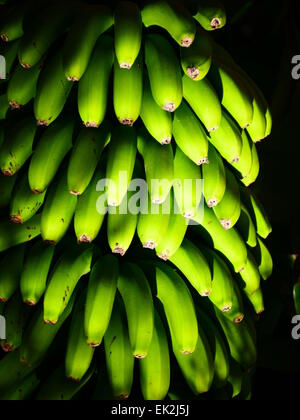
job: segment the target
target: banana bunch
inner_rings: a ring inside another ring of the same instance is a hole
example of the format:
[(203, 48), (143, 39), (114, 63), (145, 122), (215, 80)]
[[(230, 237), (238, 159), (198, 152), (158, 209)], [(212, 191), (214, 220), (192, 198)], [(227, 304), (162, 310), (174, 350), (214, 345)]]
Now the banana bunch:
[[(252, 371), (256, 362), (255, 319), (265, 310), (261, 279), (266, 280), (272, 275), (273, 261), (266, 240), (272, 229), (262, 204), (250, 185), (256, 181), (260, 171), (258, 143), (270, 135), (272, 126), (271, 112), (260, 89), (223, 47), (213, 39), (213, 32), (226, 24), (226, 12), (219, 0), (189, 0), (185, 6), (178, 0), (120, 1), (113, 5), (72, 0), (63, 2), (24, 0), (21, 5), (14, 1), (1, 6), (0, 51), (6, 62), (6, 78), (0, 82), (0, 314), (6, 321), (6, 337), (0, 340), (0, 399), (79, 399), (82, 390), (90, 389), (94, 399), (125, 399), (140, 393), (149, 400), (200, 398), (217, 399), (221, 395), (237, 399), (250, 398)], [(177, 390), (170, 378), (184, 378), (183, 389)]]

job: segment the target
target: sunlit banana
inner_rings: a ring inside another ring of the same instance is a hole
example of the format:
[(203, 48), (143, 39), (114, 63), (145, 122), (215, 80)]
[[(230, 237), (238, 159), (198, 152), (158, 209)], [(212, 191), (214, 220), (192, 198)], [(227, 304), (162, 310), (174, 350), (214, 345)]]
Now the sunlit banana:
[(230, 374), (228, 379), (228, 383), (231, 387), (232, 391), (231, 394), (233, 399), (234, 398), (238, 397), (241, 393), (242, 389), (242, 385), (244, 378), (244, 373), (241, 366), (233, 359), (231, 357), (230, 366)]
[(252, 163), (251, 168), (249, 174), (242, 179), (242, 181), (245, 186), (248, 186), (252, 184), (257, 180), (260, 170), (260, 163), (258, 154), (257, 149), (255, 144), (254, 142), (251, 146), (252, 156)]
[(38, 64), (29, 70), (25, 69), (19, 64), (18, 64), (13, 73), (9, 81), (7, 89), (7, 97), (11, 108), (15, 109), (19, 109), (31, 101), (34, 97), (36, 92), (36, 88), (39, 75), (42, 67)]
[(264, 304), (264, 300), (262, 291), (259, 287), (253, 294), (249, 295), (248, 294), (248, 299), (249, 299), (256, 313), (259, 315), (263, 313), (265, 309)]
[(259, 289), (260, 285), (260, 275), (256, 262), (252, 253), (248, 250), (248, 258), (247, 263), (244, 270), (240, 273), (240, 275), (244, 283), (244, 290), (248, 296), (251, 295)]
[(223, 313), (226, 318), (231, 322), (235, 324), (238, 324), (243, 321), (245, 317), (245, 313), (243, 299), (242, 294), (238, 285), (234, 280), (233, 284), (232, 295), (232, 307), (230, 311), (224, 312)]
[(197, 81), (201, 80), (206, 77), (210, 69), (211, 64), (212, 60), (212, 43), (210, 38), (203, 30), (202, 32), (198, 27), (195, 40), (192, 45), (188, 48), (181, 48), (181, 61), (182, 67), (186, 75), (190, 77), (192, 80)]
[(200, 0), (198, 3), (198, 9), (197, 13), (194, 17), (201, 25), (205, 30), (210, 31), (220, 29), (226, 25), (227, 18), (225, 9), (220, 0)]
[(257, 240), (256, 229), (255, 227), (252, 219), (249, 212), (246, 207), (242, 204), (241, 207), (241, 214), (237, 224), (237, 229), (241, 234), (246, 243), (252, 248), (256, 247), (257, 245)]
[(253, 162), (252, 155), (252, 143), (250, 139), (248, 137), (246, 130), (242, 130), (242, 135), (241, 133), (242, 141), (242, 147), (239, 160), (237, 162), (233, 162), (232, 165), (235, 169), (237, 169), (241, 176), (243, 178), (247, 177), (250, 173), (252, 166)]
[(218, 205), (222, 200), (224, 196), (226, 189), (226, 174), (224, 164), (222, 159), (220, 155), (216, 149), (210, 144), (208, 151), (208, 160), (209, 164), (202, 167), (203, 184), (204, 192), (204, 196), (207, 204), (210, 208)]
[(255, 224), (258, 235), (264, 239), (266, 239), (272, 231), (272, 227), (268, 218), (265, 210), (262, 204), (257, 197), (253, 192), (246, 189), (245, 187), (241, 189), (242, 196), (242, 200), (246, 206)]
[(22, 225), (13, 224), (9, 221), (5, 221), (0, 223), (0, 252), (4, 251), (17, 245), (25, 243), (30, 241), (39, 236), (41, 232), (40, 228), (41, 216), (37, 215), (31, 219), (27, 222)]
[(5, 22), (2, 23), (0, 30), (0, 36), (3, 42), (9, 42), (13, 41), (22, 37), (24, 33), (23, 30), (24, 5), (18, 5), (12, 9), (6, 14), (5, 18)]
[(257, 246), (254, 250), (254, 254), (261, 276), (264, 280), (266, 280), (272, 275), (273, 269), (273, 260), (271, 254), (266, 245), (258, 236), (257, 241)]

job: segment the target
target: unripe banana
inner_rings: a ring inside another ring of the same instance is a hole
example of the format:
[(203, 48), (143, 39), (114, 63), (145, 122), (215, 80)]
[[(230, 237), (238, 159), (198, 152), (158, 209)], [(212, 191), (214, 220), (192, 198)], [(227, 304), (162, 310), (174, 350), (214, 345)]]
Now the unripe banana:
[(84, 329), (84, 321), (85, 305), (86, 293), (82, 292), (75, 305), (72, 317), (67, 343), (67, 347), (65, 361), (65, 371), (67, 379), (79, 383), (88, 371), (94, 355), (94, 349), (87, 344)]
[(6, 118), (7, 113), (9, 109), (9, 103), (7, 97), (7, 95), (3, 94), (5, 95), (0, 95), (0, 120), (5, 120)]
[(212, 291), (212, 277), (209, 265), (205, 257), (202, 253), (199, 248), (194, 245), (193, 243), (186, 239), (185, 239), (180, 247), (176, 253), (171, 257), (169, 259), (184, 275), (201, 296), (206, 297), (210, 295)]
[(4, 209), (5, 208), (9, 205), (14, 187), (17, 180), (17, 176), (9, 177), (4, 176), (1, 172), (0, 174), (0, 189), (1, 193), (0, 202), (0, 210)]
[(32, 218), (36, 214), (43, 204), (44, 202), (46, 191), (42, 194), (38, 195), (33, 194), (30, 188), (28, 181), (27, 173), (20, 178), (19, 178), (17, 183), (14, 189), (10, 203), (10, 220), (14, 223), (18, 224), (22, 224), (26, 222)]
[(171, 143), (172, 137), (172, 117), (170, 113), (161, 109), (154, 99), (152, 95), (150, 84), (148, 76), (144, 77), (143, 95), (142, 106), (140, 116), (146, 128), (149, 132), (159, 143), (163, 145)]
[(24, 5), (18, 5), (8, 12), (8, 13), (5, 17), (5, 22), (1, 24), (0, 33), (1, 40), (5, 42), (9, 42), (13, 41), (22, 37), (24, 33), (23, 30), (23, 25), (24, 9), (25, 9)]
[(1, 359), (0, 364), (0, 390), (1, 394), (10, 389), (17, 384), (18, 384), (32, 373), (32, 369), (21, 365), (20, 360), (20, 354), (18, 350), (16, 352), (12, 352), (6, 355)]
[(43, 70), (39, 79), (37, 87), (37, 90), (34, 102), (34, 114), (38, 125), (43, 126), (48, 126), (55, 121), (62, 111), (64, 107), (72, 88), (72, 84), (68, 83), (64, 75), (62, 63), (62, 54), (60, 50), (56, 55), (52, 57)]
[(5, 401), (20, 401), (29, 400), (32, 395), (36, 390), (38, 387), (40, 383), (40, 378), (39, 380), (35, 371), (34, 373), (25, 378), (24, 380), (17, 384), (12, 388), (8, 390), (8, 391), (1, 395), (0, 400)]
[(208, 73), (210, 69), (212, 61), (212, 44), (211, 39), (203, 30), (202, 32), (198, 27), (195, 40), (192, 45), (188, 48), (181, 48), (181, 64), (185, 74), (193, 80), (198, 81), (204, 79)]
[(86, 303), (84, 316), (85, 320), (84, 325), (85, 334), (87, 338), (87, 343), (92, 347), (98, 347), (101, 343), (109, 325), (116, 293), (119, 273), (119, 264), (117, 258), (111, 255), (107, 255), (102, 258), (96, 263), (91, 272), (88, 286)]
[(252, 158), (252, 144), (251, 140), (249, 140), (246, 130), (242, 130), (242, 135), (241, 133), (242, 141), (242, 147), (240, 155), (240, 159), (236, 162), (233, 162), (232, 165), (235, 169), (237, 169), (240, 174), (242, 178), (244, 178), (248, 176), (251, 170), (253, 161)]
[(79, 81), (87, 69), (88, 65), (90, 59), (97, 40), (101, 35), (111, 27), (113, 23), (113, 19), (111, 11), (109, 8), (103, 5), (86, 5), (80, 10), (80, 15), (72, 25), (66, 39), (63, 48), (63, 65), (65, 76), (69, 81)]
[(142, 18), (143, 22), (146, 27), (157, 26), (164, 28), (181, 47), (190, 47), (195, 38), (196, 32), (196, 26), (191, 15), (185, 8), (180, 1), (176, 0), (171, 1), (167, 0), (156, 0), (147, 2), (142, 11)]
[(172, 46), (163, 36), (156, 34), (146, 35), (145, 46), (145, 60), (148, 72), (152, 94), (157, 104), (164, 110), (170, 112), (174, 112), (180, 105), (182, 101), (182, 91), (181, 68)]
[(25, 243), (30, 241), (39, 236), (41, 232), (40, 228), (41, 216), (37, 215), (30, 220), (22, 225), (17, 225), (10, 222), (0, 222), (0, 252), (4, 251), (17, 245)]
[[(258, 142), (264, 139), (266, 134), (267, 127), (267, 123), (265, 114), (266, 110), (265, 111), (264, 105), (258, 96), (255, 96), (255, 92), (253, 92), (254, 97), (253, 102), (253, 111), (254, 111), (252, 124), (247, 128), (247, 131), (251, 139), (254, 143)], [(251, 90), (251, 86), (249, 84), (250, 88)]]
[(216, 92), (213, 87), (210, 83), (207, 78), (201, 80), (196, 83), (187, 76), (185, 74), (182, 79), (183, 83), (183, 95), (186, 100), (205, 127), (209, 133), (218, 129), (221, 123), (222, 115), (221, 105), (218, 97)]
[(230, 365), (230, 374), (228, 379), (228, 383), (231, 387), (232, 391), (231, 393), (233, 399), (237, 397), (241, 394), (243, 381), (244, 379), (244, 375), (245, 375), (241, 367), (235, 360), (231, 358)]
[(145, 400), (164, 400), (168, 392), (170, 385), (170, 359), (168, 342), (165, 330), (157, 311), (154, 311), (154, 329), (151, 344), (146, 358), (140, 360), (140, 380), (143, 396)]
[(224, 196), (226, 189), (226, 174), (224, 164), (222, 159), (220, 155), (214, 147), (210, 143), (208, 151), (208, 158), (209, 164), (202, 167), (202, 171), (204, 187), (204, 195), (207, 205), (211, 208), (218, 205), (222, 200)]
[(112, 133), (112, 138), (109, 147), (107, 162), (106, 177), (108, 181), (107, 190), (107, 200), (109, 206), (119, 206), (123, 200), (125, 196), (132, 178), (136, 158), (137, 148), (137, 135), (134, 128), (120, 125), (120, 126), (115, 127)]
[(256, 313), (259, 315), (263, 313), (265, 309), (264, 304), (264, 300), (262, 291), (260, 288), (257, 290), (252, 294), (247, 296), (252, 305)]
[(127, 399), (130, 395), (133, 382), (134, 366), (134, 360), (129, 339), (129, 335), (126, 323), (126, 316), (124, 312), (123, 303), (117, 298), (113, 311), (109, 326), (104, 338), (106, 361), (108, 376), (114, 398), (119, 399)]
[(243, 184), (248, 187), (248, 186), (252, 184), (257, 180), (260, 170), (260, 163), (258, 154), (257, 149), (255, 144), (254, 142), (251, 146), (252, 158), (252, 165), (250, 171), (248, 175), (242, 179)]
[(21, 276), (20, 285), (21, 292), (23, 300), (28, 306), (35, 306), (40, 300), (46, 289), (46, 284), (54, 253), (54, 247), (47, 246), (41, 241), (39, 241), (31, 247), (26, 256)]
[(202, 125), (185, 101), (183, 101), (180, 107), (176, 111), (174, 115), (173, 128), (173, 133), (176, 143), (180, 148), (196, 165), (208, 164), (208, 141), (206, 133)]
[(255, 227), (252, 219), (249, 212), (246, 207), (242, 204), (241, 207), (241, 214), (237, 224), (237, 229), (241, 234), (244, 240), (251, 248), (255, 248), (257, 245), (257, 240), (256, 229)]
[(223, 28), (226, 24), (227, 18), (225, 8), (219, 0), (200, 0), (198, 5), (198, 9), (197, 13), (194, 17), (201, 25), (205, 30), (210, 31)]
[(257, 240), (257, 246), (254, 250), (254, 254), (261, 276), (264, 280), (266, 280), (272, 275), (273, 269), (273, 262), (271, 254), (264, 242), (258, 237)]
[(12, 129), (10, 133), (7, 133), (3, 144), (0, 150), (0, 167), (3, 174), (7, 176), (12, 176), (19, 171), (26, 162), (32, 153), (32, 148), (34, 139), (36, 132), (36, 126), (32, 118), (27, 118), (18, 122), (14, 128)]
[(240, 217), (241, 211), (241, 205), (240, 190), (238, 182), (235, 177), (235, 176), (230, 170), (226, 168), (226, 190), (224, 196), (222, 200), (218, 205), (214, 207), (214, 211), (217, 217), (224, 229), (228, 230), (235, 226), (238, 221)]
[(143, 66), (142, 55), (140, 55), (130, 69), (121, 68), (116, 58), (115, 57), (114, 72), (114, 79), (113, 94), (114, 108), (117, 118), (121, 124), (126, 125), (133, 126), (133, 125), (139, 117), (141, 112), (143, 92)]
[(230, 311), (226, 312), (223, 312), (223, 315), (231, 322), (235, 324), (238, 324), (244, 320), (245, 314), (243, 300), (241, 292), (238, 285), (234, 280), (233, 282), (232, 307)]
[(242, 196), (242, 200), (246, 206), (251, 216), (253, 221), (255, 222), (256, 228), (258, 235), (264, 239), (266, 239), (272, 231), (272, 227), (268, 218), (265, 210), (255, 194), (245, 188), (242, 188), (241, 191)]
[(113, 66), (114, 57), (113, 46), (113, 39), (109, 36), (104, 35), (100, 37), (95, 46), (94, 51), (86, 71), (79, 82), (78, 89), (78, 109), (81, 118), (86, 127), (98, 128), (103, 121), (104, 120), (107, 108), (109, 83), (111, 71)]
[(49, 128), (45, 130), (42, 136), (38, 142), (29, 166), (28, 177), (30, 186), (33, 192), (37, 194), (41, 194), (49, 187), (55, 176), (63, 160), (72, 147), (72, 142), (74, 127), (74, 122), (70, 119), (59, 119), (52, 124)]
[(256, 292), (260, 287), (260, 274), (255, 260), (251, 252), (248, 249), (248, 258), (247, 263), (244, 269), (240, 274), (242, 281), (243, 279), (244, 285), (244, 290), (248, 296), (249, 296)]
[(77, 204), (77, 197), (69, 194), (67, 182), (67, 173), (64, 172), (58, 181), (51, 186), (44, 205), (41, 218), (41, 234), (43, 239), (47, 244), (56, 245), (65, 235), (72, 221)]
[(44, 299), (44, 320), (46, 324), (56, 325), (63, 316), (64, 312), (72, 297), (76, 286), (81, 278), (82, 277), (90, 272), (93, 257), (96, 249), (92, 246), (82, 247), (78, 247), (75, 245), (65, 252), (57, 263), (52, 272), (47, 288)]
[(102, 125), (98, 129), (94, 128), (86, 128), (82, 129), (72, 150), (68, 168), (68, 188), (70, 193), (78, 196), (84, 193), (92, 179), (104, 149), (110, 141), (111, 135), (111, 127), (109, 121), (104, 121)]
[(7, 96), (9, 103), (10, 107), (14, 109), (19, 109), (30, 102), (34, 98), (36, 91), (37, 83), (41, 69), (41, 65), (38, 64), (29, 70), (23, 68), (19, 63), (13, 72), (7, 87)]
[(128, 1), (120, 1), (117, 5), (114, 16), (115, 52), (120, 68), (129, 69), (133, 66), (140, 52), (142, 40), (142, 19), (139, 7), (134, 2)]

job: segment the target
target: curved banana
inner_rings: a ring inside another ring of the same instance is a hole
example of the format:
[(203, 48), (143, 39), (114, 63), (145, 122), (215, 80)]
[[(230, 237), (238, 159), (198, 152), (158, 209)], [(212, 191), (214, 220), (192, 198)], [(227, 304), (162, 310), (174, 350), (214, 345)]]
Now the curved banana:
[(194, 17), (201, 25), (205, 30), (210, 31), (223, 28), (226, 24), (227, 18), (225, 9), (220, 0), (200, 0), (198, 3), (198, 8), (197, 13)]
[(24, 5), (18, 5), (12, 9), (7, 13), (5, 17), (5, 22), (1, 23), (0, 33), (1, 40), (5, 42), (10, 42), (20, 38), (24, 35), (23, 26), (23, 21), (25, 9)]
[(30, 399), (40, 384), (40, 380), (37, 376), (36, 372), (35, 372), (25, 378), (24, 380), (17, 384), (12, 388), (7, 391), (4, 395), (1, 395), (0, 400), (7, 401), (25, 401)]
[(0, 120), (5, 120), (6, 118), (7, 113), (9, 109), (9, 104), (8, 100), (7, 95), (3, 94), (5, 95), (0, 95)]
[(264, 300), (262, 291), (260, 288), (257, 290), (252, 294), (247, 296), (252, 305), (256, 313), (259, 315), (263, 313), (265, 309), (264, 304)]
[(220, 155), (216, 149), (210, 143), (208, 150), (208, 164), (202, 166), (202, 172), (204, 187), (204, 196), (207, 204), (209, 208), (217, 206), (222, 200), (225, 194), (226, 188), (226, 174), (224, 164), (222, 159)]
[(19, 109), (30, 102), (35, 96), (36, 92), (37, 82), (40, 74), (41, 68), (40, 64), (38, 64), (31, 69), (25, 69), (19, 64), (18, 64), (11, 76), (7, 88), (7, 96), (9, 104), (12, 109)]
[(233, 162), (232, 165), (240, 174), (242, 178), (243, 178), (247, 177), (250, 173), (252, 166), (253, 162), (252, 155), (252, 144), (251, 140), (249, 140), (246, 130), (242, 130), (242, 135), (241, 133), (242, 141), (242, 147), (239, 160), (237, 162)]
[(227, 312), (223, 312), (223, 315), (231, 322), (235, 324), (239, 324), (240, 323), (244, 320), (245, 316), (244, 306), (243, 302), (243, 298), (239, 287), (236, 281), (233, 281), (232, 298), (232, 306), (231, 310)]
[(265, 210), (262, 204), (254, 193), (248, 189), (242, 188), (241, 190), (242, 200), (246, 206), (252, 218), (255, 223), (256, 229), (258, 234), (261, 238), (266, 239), (272, 231), (272, 227), (269, 220)]
[(248, 250), (248, 258), (247, 263), (244, 269), (240, 274), (241, 278), (243, 281), (245, 285), (244, 290), (247, 295), (251, 295), (257, 291), (260, 287), (260, 275), (256, 262), (252, 253)]
[(252, 165), (249, 174), (242, 179), (242, 183), (247, 187), (252, 184), (257, 180), (260, 170), (260, 163), (258, 154), (257, 149), (255, 143), (253, 143), (251, 147), (252, 157)]
[(17, 176), (7, 177), (0, 173), (0, 189), (1, 193), (0, 202), (0, 211), (5, 208), (9, 205), (14, 188), (17, 180)]
[(266, 280), (272, 275), (273, 269), (273, 260), (271, 254), (266, 245), (258, 236), (257, 238), (257, 246), (254, 250), (254, 254), (258, 267), (261, 277), (265, 280)]
[(40, 235), (41, 231), (40, 229), (41, 217), (40, 215), (36, 215), (27, 222), (22, 225), (13, 224), (9, 221), (5, 221), (0, 223), (0, 252), (4, 251), (17, 245), (25, 243), (30, 241)]
[(256, 229), (255, 227), (252, 219), (249, 212), (246, 207), (242, 204), (241, 207), (241, 213), (240, 217), (236, 226), (238, 231), (240, 232), (244, 240), (251, 248), (255, 248), (257, 245), (257, 240)]
[(9, 353), (2, 358), (0, 362), (0, 390), (1, 394), (12, 388), (14, 386), (18, 384), (32, 373), (33, 369), (23, 366), (20, 362), (20, 353), (17, 349), (17, 351)]

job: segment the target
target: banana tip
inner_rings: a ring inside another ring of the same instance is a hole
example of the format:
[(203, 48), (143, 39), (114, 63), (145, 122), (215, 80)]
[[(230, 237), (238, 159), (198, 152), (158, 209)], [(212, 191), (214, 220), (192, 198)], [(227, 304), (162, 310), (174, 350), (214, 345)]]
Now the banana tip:
[(25, 69), (30, 69), (32, 66), (29, 64), (27, 63), (23, 63), (22, 61), (21, 66)]
[(211, 295), (212, 291), (213, 290), (208, 290), (210, 291), (206, 291), (201, 294), (202, 297), (209, 297)]
[(49, 127), (49, 123), (45, 120), (37, 120), (37, 125), (42, 127), (43, 126), (47, 127), (48, 125)]
[(216, 17), (212, 19), (211, 22), (211, 28), (213, 29), (217, 29), (221, 27), (222, 23), (222, 22), (221, 18), (217, 17)]
[(32, 193), (36, 195), (42, 194), (43, 191), (42, 191), (38, 189), (32, 189)]
[(44, 241), (46, 245), (55, 246), (56, 246), (57, 242), (53, 240), (46, 240)]
[(1, 170), (1, 171), (4, 176), (12, 177), (14, 174), (12, 170), (8, 169), (5, 169)]
[(51, 326), (55, 326), (57, 323), (57, 321), (45, 320), (44, 319), (44, 323), (47, 325)]
[(236, 324), (240, 324), (244, 319), (244, 314), (243, 314), (239, 315), (239, 316), (235, 318), (234, 323)]
[(6, 303), (7, 299), (3, 297), (0, 296), (0, 303)]
[(25, 300), (24, 303), (28, 306), (33, 307), (37, 304), (36, 303), (33, 299), (27, 299), (29, 300)]
[(171, 139), (172, 141), (171, 137), (167, 137), (163, 139), (162, 138), (161, 144), (163, 145), (167, 145), (171, 144)]
[(218, 205), (218, 200), (215, 198), (211, 198), (213, 199), (208, 200), (208, 207), (211, 208), (212, 208)]
[(10, 101), (9, 104), (10, 108), (14, 110), (20, 110), (22, 107), (18, 102), (14, 101)]
[(115, 244), (117, 245), (114, 247), (112, 251), (114, 254), (118, 254), (122, 256), (124, 256), (126, 252), (124, 248), (120, 247), (119, 244)]
[(181, 351), (181, 354), (184, 355), (189, 355), (193, 353), (193, 352), (189, 350), (188, 350)]
[(122, 69), (126, 69), (130, 70), (132, 68), (132, 64), (131, 64), (127, 62), (124, 62), (120, 63), (120, 68)]
[(77, 197), (81, 195), (81, 193), (77, 191), (72, 190), (70, 191), (69, 191), (71, 195), (72, 195)]
[(91, 238), (87, 235), (81, 235), (78, 240), (78, 244), (90, 243), (92, 242)]
[(22, 215), (11, 215), (10, 217), (10, 221), (15, 224), (23, 224), (23, 220), (21, 216)]
[(149, 249), (154, 250), (156, 248), (157, 244), (155, 241), (148, 241), (144, 243), (143, 246), (145, 249)]
[(232, 228), (232, 222), (229, 220), (221, 220), (221, 222), (220, 220), (221, 224), (225, 230), (228, 230)]
[(87, 343), (89, 347), (96, 348), (100, 346), (100, 343), (97, 343), (89, 342)]
[(158, 257), (163, 260), (166, 261), (170, 260), (169, 259), (169, 253), (168, 251), (164, 251), (163, 253), (158, 254)]
[(68, 76), (67, 79), (69, 82), (78, 82), (79, 80), (79, 78), (75, 76)]
[(85, 124), (86, 128), (99, 128), (99, 124), (95, 122), (86, 122)]
[(136, 359), (140, 359), (141, 361), (141, 359), (145, 359), (147, 355), (142, 353), (140, 354), (134, 354), (134, 356)]
[(223, 307), (222, 310), (223, 313), (229, 312), (232, 308), (232, 305), (227, 305)]
[(208, 157), (207, 157), (200, 159), (198, 162), (198, 166), (204, 165), (205, 164), (209, 164), (209, 160)]
[(119, 120), (121, 124), (127, 126), (132, 127), (134, 123), (134, 120), (130, 118), (124, 118)]
[(181, 41), (181, 46), (187, 48), (189, 48), (193, 43), (194, 42), (194, 38), (190, 36), (188, 36), (184, 37)]
[(163, 110), (165, 110), (165, 111), (173, 113), (174, 112), (176, 108), (175, 103), (172, 102), (168, 102), (170, 103), (165, 103), (167, 104), (163, 105)]
[(14, 352), (12, 351), (14, 350), (12, 345), (6, 342), (7, 343), (2, 344), (2, 346), (1, 346), (3, 351), (6, 353)]
[(193, 80), (196, 80), (198, 78), (200, 74), (200, 70), (196, 67), (188, 67), (187, 69), (187, 73), (189, 77)]
[(2, 41), (7, 42), (9, 42), (9, 36), (8, 38), (7, 34), (3, 33), (2, 35), (1, 33), (1, 37)]

